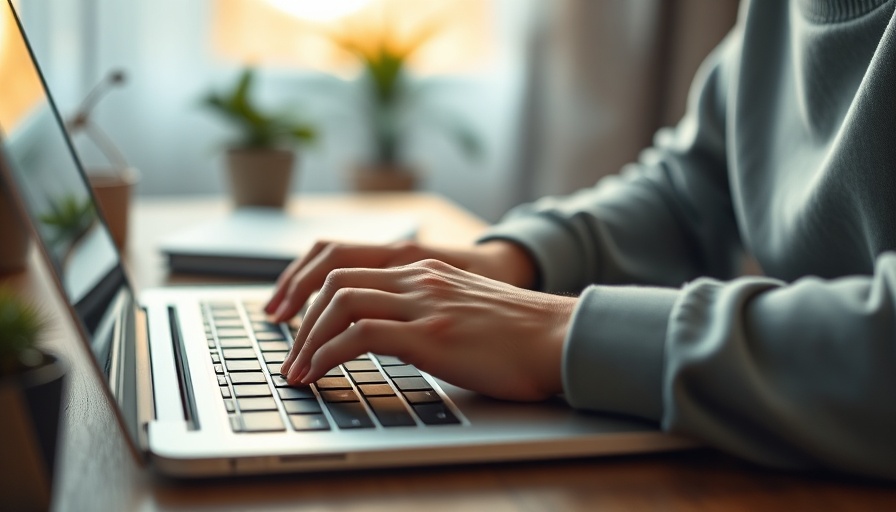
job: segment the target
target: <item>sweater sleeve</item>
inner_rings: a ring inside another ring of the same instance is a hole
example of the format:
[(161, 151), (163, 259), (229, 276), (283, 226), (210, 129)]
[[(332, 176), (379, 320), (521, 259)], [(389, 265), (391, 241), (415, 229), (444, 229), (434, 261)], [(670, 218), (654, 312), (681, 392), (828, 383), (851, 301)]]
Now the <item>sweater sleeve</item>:
[(696, 276), (733, 277), (740, 268), (742, 249), (729, 189), (726, 161), (725, 93), (728, 81), (728, 56), (737, 42), (736, 33), (732, 33), (708, 58), (697, 75), (689, 100), (689, 111), (676, 128), (658, 131), (653, 147), (643, 152), (638, 162), (628, 166), (618, 175), (604, 178), (594, 187), (563, 198), (549, 197), (514, 209), (479, 242), (502, 238), (519, 244), (532, 255), (540, 276), (539, 289), (551, 292), (578, 292), (591, 283), (614, 284), (646, 284), (677, 287)]

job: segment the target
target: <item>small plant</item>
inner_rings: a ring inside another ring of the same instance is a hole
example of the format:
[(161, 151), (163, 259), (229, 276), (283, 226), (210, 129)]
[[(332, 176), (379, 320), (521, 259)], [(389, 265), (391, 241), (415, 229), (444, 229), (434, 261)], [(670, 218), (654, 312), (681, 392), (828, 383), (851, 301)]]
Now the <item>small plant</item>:
[(240, 130), (240, 139), (233, 145), (246, 149), (274, 148), (283, 145), (292, 145), (310, 142), (316, 138), (316, 132), (310, 125), (299, 122), (282, 115), (276, 115), (263, 112), (254, 102), (251, 95), (256, 73), (253, 68), (244, 68), (233, 88), (223, 94), (212, 93), (205, 98), (203, 104), (229, 121)]
[(370, 127), (374, 137), (377, 163), (389, 165), (399, 163), (401, 142), (411, 132), (413, 115), (423, 122), (435, 124), (453, 138), (460, 148), (470, 157), (478, 157), (482, 151), (478, 137), (463, 123), (446, 111), (438, 109), (424, 103), (426, 89), (424, 84), (411, 82), (407, 68), (408, 62), (438, 31), (441, 25), (437, 22), (422, 26), (416, 32), (402, 38), (395, 29), (385, 21), (377, 31), (346, 25), (343, 31), (329, 34), (329, 38), (336, 46), (354, 56), (363, 68), (360, 80), (370, 107)]
[(38, 309), (22, 300), (7, 288), (0, 288), (0, 377), (5, 377), (42, 364), (44, 360), (44, 356), (35, 346), (42, 332), (46, 326), (46, 321)]
[(73, 195), (68, 195), (50, 203), (50, 211), (40, 216), (41, 222), (55, 229), (56, 233), (55, 237), (57, 242), (64, 240), (73, 242), (77, 240), (89, 230), (96, 218), (93, 204), (89, 199), (79, 200)]

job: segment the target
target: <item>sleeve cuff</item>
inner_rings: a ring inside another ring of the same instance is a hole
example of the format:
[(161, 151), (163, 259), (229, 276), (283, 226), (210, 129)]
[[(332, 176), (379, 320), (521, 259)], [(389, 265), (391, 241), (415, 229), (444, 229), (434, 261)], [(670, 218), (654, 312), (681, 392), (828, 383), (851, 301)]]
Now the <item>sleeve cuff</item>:
[(476, 242), (482, 243), (494, 240), (506, 240), (522, 246), (533, 258), (538, 269), (539, 281), (535, 288), (550, 293), (579, 292), (586, 283), (582, 270), (595, 263), (583, 261), (582, 252), (573, 236), (565, 231), (557, 222), (542, 216), (532, 215), (506, 220), (495, 226)]
[(591, 286), (582, 294), (574, 312), (564, 346), (563, 363), (563, 386), (567, 401), (575, 408), (597, 410), (633, 415), (659, 422), (663, 414), (662, 385), (665, 339), (670, 315), (679, 294), (678, 290), (658, 288)]

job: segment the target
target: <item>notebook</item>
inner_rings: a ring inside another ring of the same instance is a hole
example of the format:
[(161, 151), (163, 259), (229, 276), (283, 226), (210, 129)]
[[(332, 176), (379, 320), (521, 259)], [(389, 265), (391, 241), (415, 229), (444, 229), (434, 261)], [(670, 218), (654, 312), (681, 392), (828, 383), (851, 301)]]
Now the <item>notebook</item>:
[(222, 217), (179, 230), (163, 238), (158, 246), (172, 271), (275, 279), (293, 259), (309, 250), (318, 239), (359, 243), (383, 244), (414, 238), (419, 221), (412, 216), (390, 213), (358, 213), (335, 215), (295, 215), (276, 208), (244, 207), (237, 209)]
[(6, 40), (5, 58), (28, 63), (27, 72), (10, 73), (0, 69), (0, 88), (18, 91), (18, 108), (0, 113), (0, 177), (10, 182), (15, 201), (27, 219), (87, 350), (93, 357), (95, 377), (101, 380), (135, 454), (161, 472), (181, 477), (312, 471), (569, 457), (669, 450), (691, 446), (691, 441), (662, 434), (655, 425), (628, 418), (573, 411), (560, 397), (542, 403), (525, 404), (497, 401), (454, 387), (392, 357), (369, 354), (339, 366), (311, 387), (289, 388), (277, 371), (293, 337), (287, 325), (270, 324), (259, 309), (272, 291), (268, 286), (156, 288), (135, 294), (51, 100), (9, 3), (3, 2), (2, 22), (13, 32)]

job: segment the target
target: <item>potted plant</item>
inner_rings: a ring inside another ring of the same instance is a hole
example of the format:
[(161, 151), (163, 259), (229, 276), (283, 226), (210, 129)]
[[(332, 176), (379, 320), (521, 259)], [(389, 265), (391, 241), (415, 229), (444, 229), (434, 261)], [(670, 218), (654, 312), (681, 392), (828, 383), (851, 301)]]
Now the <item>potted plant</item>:
[(73, 115), (66, 122), (66, 127), (73, 138), (81, 132), (96, 147), (106, 160), (106, 164), (86, 166), (85, 170), (97, 201), (98, 206), (104, 217), (117, 247), (122, 250), (126, 249), (131, 197), (140, 175), (137, 170), (129, 165), (123, 154), (111, 139), (91, 118), (92, 111), (104, 96), (112, 89), (122, 86), (126, 80), (126, 74), (120, 70), (113, 70), (106, 75), (87, 95)]
[(402, 159), (403, 146), (416, 128), (421, 128), (428, 124), (440, 129), (452, 138), (468, 156), (479, 156), (482, 150), (478, 138), (468, 127), (449, 112), (427, 103), (427, 83), (413, 80), (407, 66), (409, 59), (424, 46), (438, 30), (439, 24), (426, 25), (407, 37), (403, 37), (385, 20), (379, 30), (364, 29), (348, 25), (340, 32), (331, 33), (329, 37), (338, 47), (355, 57), (363, 69), (358, 82), (361, 88), (367, 112), (367, 119), (374, 146), (372, 161), (357, 166), (352, 174), (355, 187), (362, 191), (408, 190), (416, 187), (419, 173)]
[(18, 297), (9, 288), (0, 288), (0, 408), (3, 412), (3, 418), (0, 422), (0, 454), (0, 494), (3, 498), (3, 509), (15, 510), (48, 509), (50, 502), (65, 369), (59, 359), (36, 348), (36, 344), (46, 324), (45, 320), (38, 310)]
[(222, 94), (211, 93), (204, 100), (204, 105), (227, 120), (239, 130), (239, 138), (231, 144), (227, 152), (227, 160), (231, 194), (236, 206), (265, 206), (282, 208), (286, 204), (295, 158), (294, 148), (301, 144), (311, 142), (316, 136), (315, 130), (309, 125), (280, 114), (273, 114), (262, 111), (252, 98), (252, 91), (255, 79), (255, 69), (245, 67), (232, 88)]

